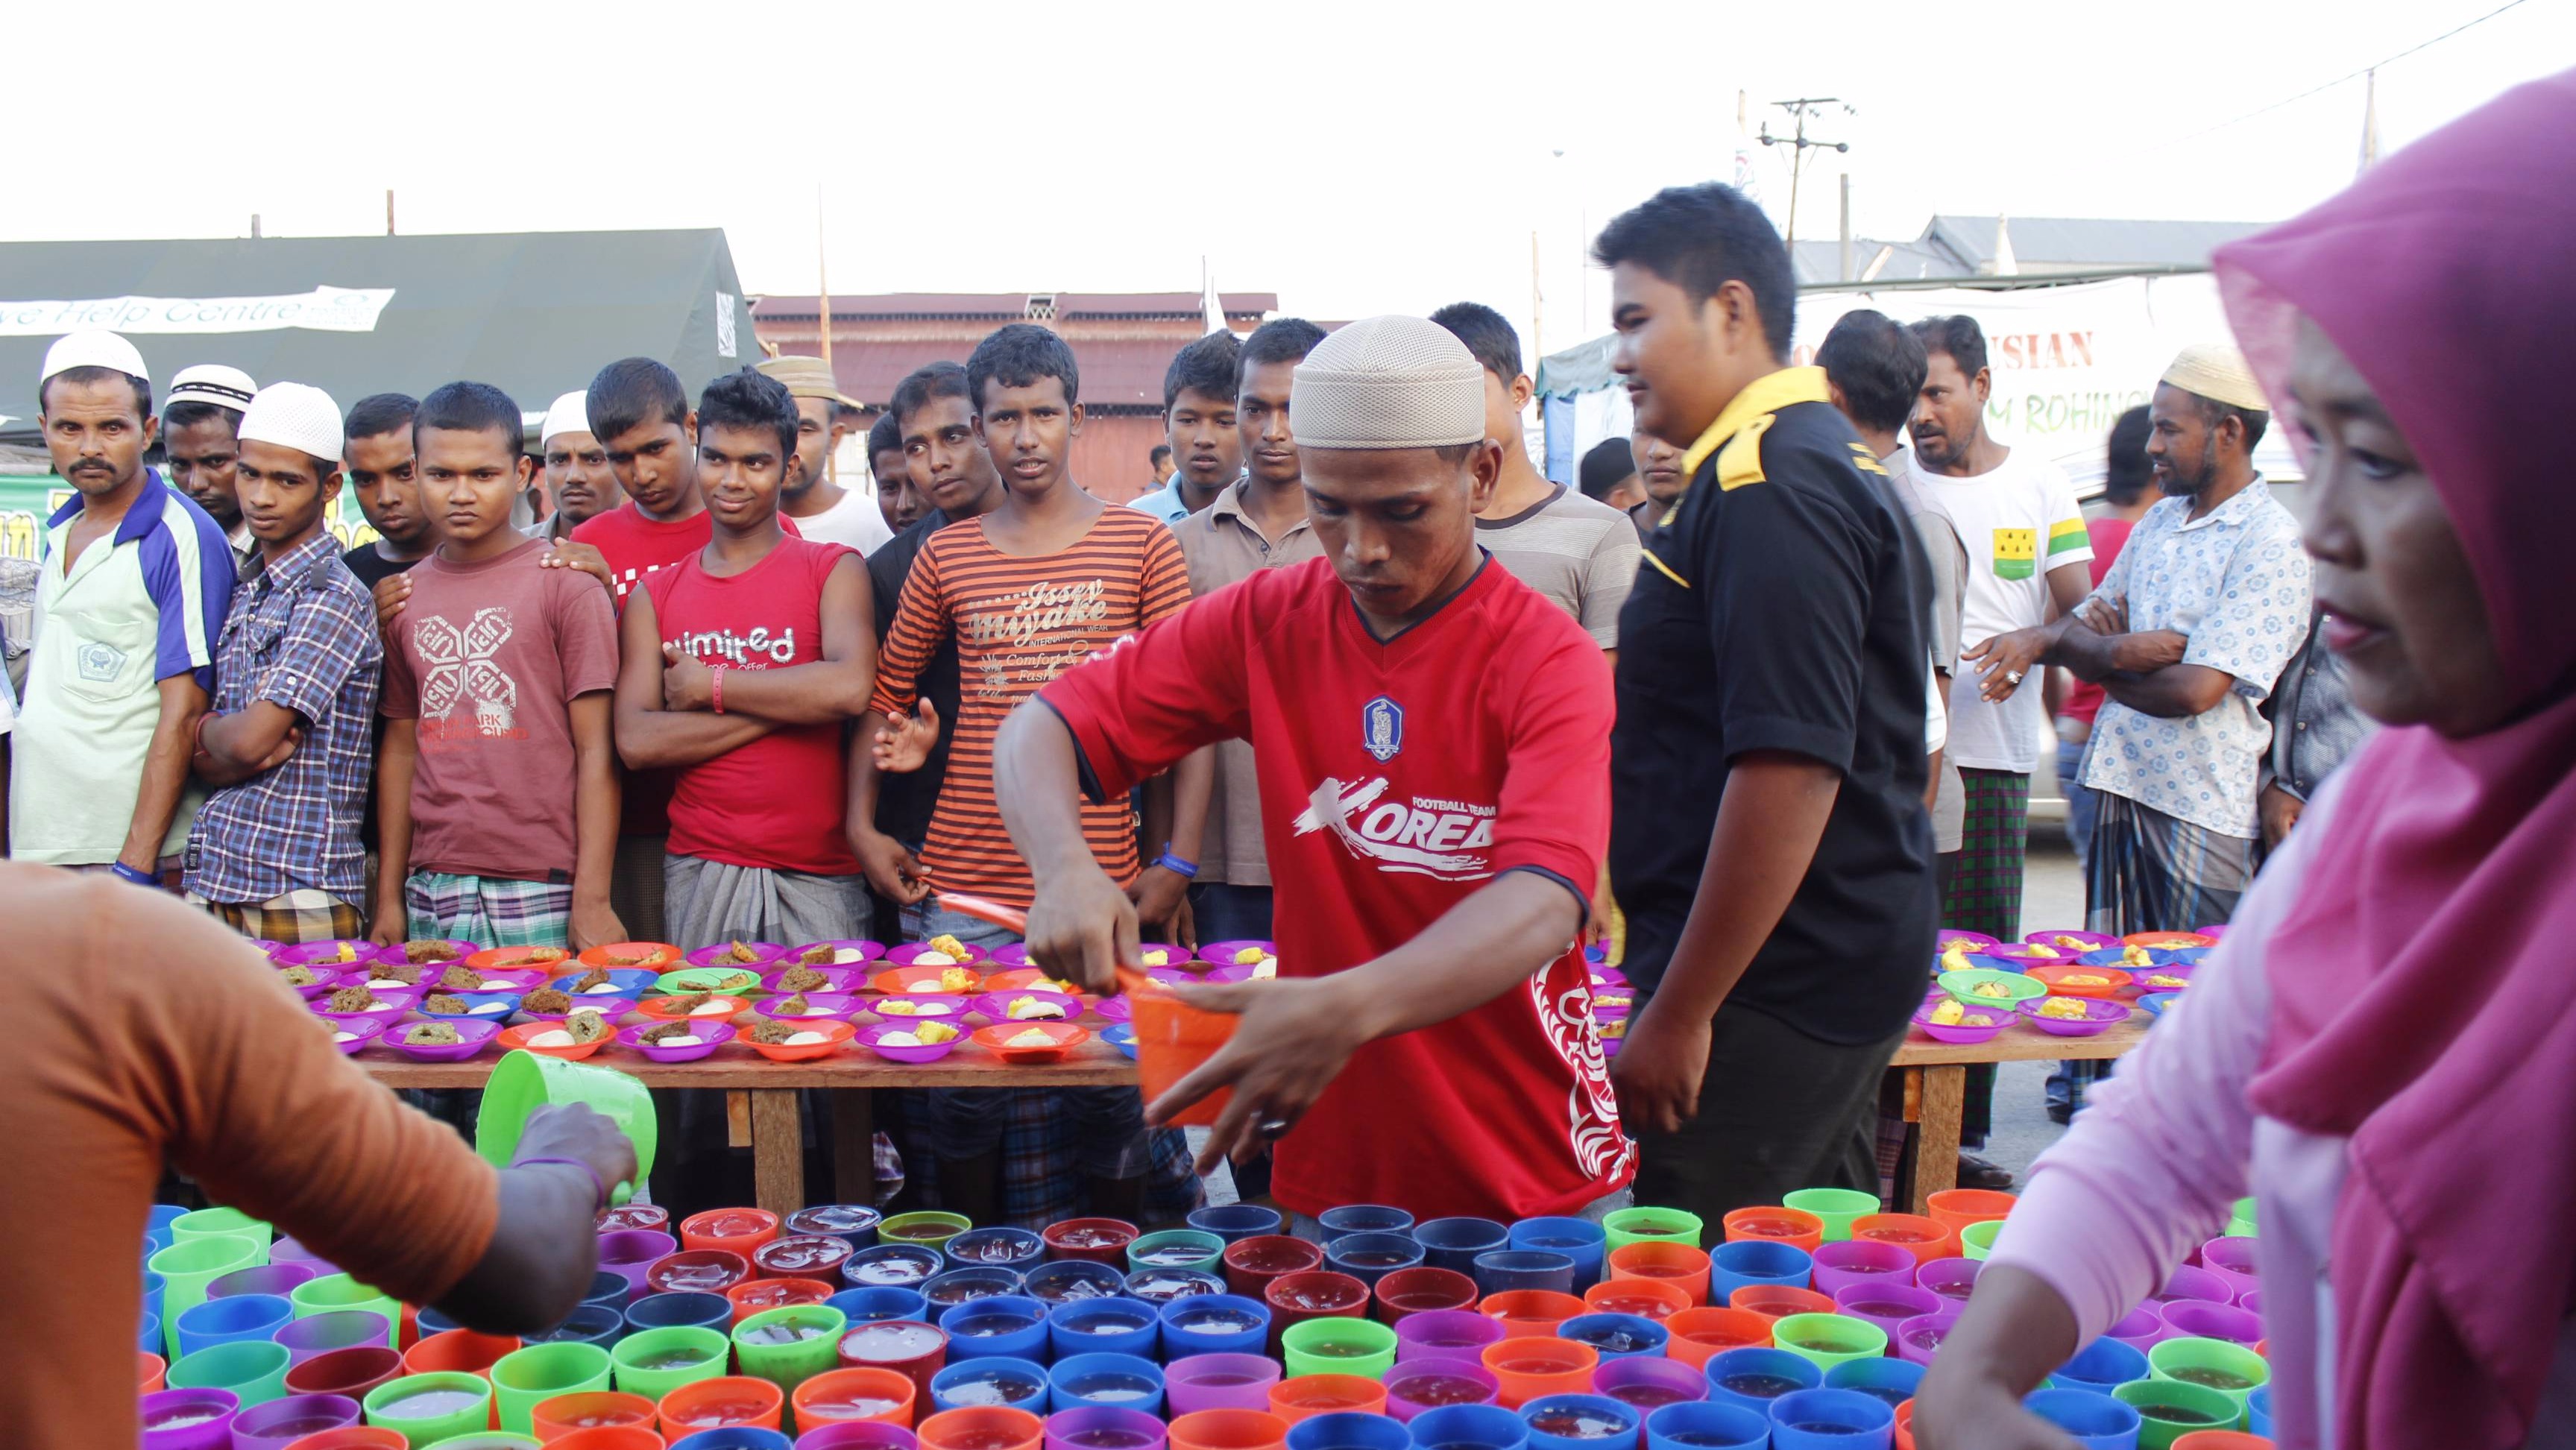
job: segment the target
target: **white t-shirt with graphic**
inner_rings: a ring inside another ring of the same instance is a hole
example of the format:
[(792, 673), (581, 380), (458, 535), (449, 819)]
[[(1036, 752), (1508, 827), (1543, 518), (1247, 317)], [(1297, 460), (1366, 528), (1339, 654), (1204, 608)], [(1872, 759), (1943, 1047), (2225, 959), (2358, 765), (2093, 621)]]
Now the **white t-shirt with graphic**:
[[(2014, 449), (2001, 465), (1983, 474), (1959, 478), (1916, 468), (1913, 476), (1927, 503), (1949, 518), (1967, 552), (1969, 563), (1963, 593), (1960, 636), (1962, 651), (2004, 632), (2041, 625), (2048, 619), (2050, 569), (2089, 563), (2093, 554), (2072, 486), (2058, 468), (2026, 449)], [(1983, 677), (1976, 667), (1963, 663), (1953, 672), (1948, 756), (1960, 766), (2032, 774), (2048, 731), (2040, 681), (2033, 677), (2000, 705), (1982, 699)]]

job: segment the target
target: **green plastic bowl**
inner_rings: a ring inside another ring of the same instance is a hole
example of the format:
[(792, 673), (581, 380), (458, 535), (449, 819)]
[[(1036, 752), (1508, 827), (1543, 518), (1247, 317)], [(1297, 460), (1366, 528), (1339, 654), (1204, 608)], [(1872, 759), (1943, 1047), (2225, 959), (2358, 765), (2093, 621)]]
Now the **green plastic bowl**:
[(663, 973), (656, 978), (654, 989), (658, 992), (671, 995), (681, 995), (714, 989), (713, 984), (737, 973), (749, 973), (754, 979), (749, 985), (724, 991), (723, 995), (749, 1000), (767, 995), (761, 985), (761, 972), (757, 966), (728, 966), (724, 967), (687, 967)]
[[(477, 1122), (476, 1149), (486, 1161), (503, 1168), (511, 1162), (530, 1111), (542, 1104), (583, 1103), (608, 1116), (626, 1134), (635, 1152), (639, 1180), (651, 1173), (658, 1143), (658, 1119), (649, 1091), (636, 1079), (621, 1071), (514, 1049), (498, 1061), (487, 1083)], [(619, 1184), (612, 1192), (612, 1201), (623, 1204), (632, 1193), (632, 1184)]]
[[(2046, 995), (2047, 989), (2044, 984), (2021, 974), (1987, 969), (1973, 969), (1964, 971), (1946, 971), (1937, 975), (1938, 984), (1964, 1006), (1990, 1009), (2015, 1007), (2022, 1002)], [(1975, 995), (1974, 988), (1985, 983), (2002, 984), (2007, 994), (2003, 997)]]

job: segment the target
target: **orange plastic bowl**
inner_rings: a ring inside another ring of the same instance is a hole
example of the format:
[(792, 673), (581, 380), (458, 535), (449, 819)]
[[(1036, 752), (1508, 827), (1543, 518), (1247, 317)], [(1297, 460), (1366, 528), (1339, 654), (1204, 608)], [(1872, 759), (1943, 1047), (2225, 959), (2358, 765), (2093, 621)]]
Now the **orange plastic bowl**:
[(612, 1033), (585, 1043), (577, 1043), (567, 1046), (534, 1046), (529, 1039), (546, 1032), (562, 1030), (561, 1024), (550, 1021), (538, 1021), (503, 1028), (495, 1039), (504, 1051), (524, 1050), (539, 1055), (574, 1061), (585, 1059), (613, 1040), (616, 1035)]
[(802, 1044), (762, 1043), (745, 1034), (740, 1040), (748, 1042), (758, 1054), (774, 1062), (788, 1063), (820, 1059), (840, 1051), (856, 1035), (857, 1027), (848, 1021), (810, 1019), (796, 1024), (799, 1034), (816, 1033), (826, 1038), (823, 1042)]
[[(869, 980), (869, 985), (878, 992), (893, 996), (973, 996), (985, 990), (983, 976), (968, 964), (960, 963), (950, 967), (908, 965), (879, 972)], [(943, 985), (942, 973), (952, 970), (962, 971), (965, 981), (964, 986), (952, 987)]]
[(2151, 931), (2129, 934), (2121, 939), (2124, 946), (2176, 948), (2197, 948), (2216, 946), (2217, 939), (2199, 933), (2172, 931)]
[[(657, 1022), (692, 1020), (693, 1014), (680, 1013), (672, 1010), (672, 1004), (684, 999), (673, 995), (642, 999), (636, 1009), (638, 1015)], [(710, 1020), (729, 1021), (747, 1008), (745, 999), (729, 996), (714, 996), (705, 1005), (725, 1004), (729, 1010), (722, 1018), (710, 1013), (696, 1020)]]
[(564, 947), (516, 946), (491, 948), (473, 953), (465, 959), (465, 965), (478, 971), (501, 969), (536, 969), (552, 973), (572, 957)]
[[(2129, 972), (2114, 967), (2074, 964), (2029, 968), (2024, 975), (2045, 985), (2053, 994), (2079, 997), (2108, 999), (2132, 985), (2134, 978)], [(2071, 976), (2105, 978), (2103, 982), (2068, 983), (2065, 979)]]
[(1065, 981), (1033, 966), (1000, 971), (985, 977), (981, 988), (986, 992), (1004, 992), (1034, 990), (1050, 991), (1083, 999), (1088, 1007), (1089, 997), (1076, 986), (1071, 991), (1045, 984)]
[[(977, 1030), (971, 1036), (972, 1041), (1008, 1063), (1029, 1064), (1059, 1061), (1091, 1036), (1088, 1029), (1073, 1023), (1041, 1021), (997, 1023)], [(1052, 1039), (1051, 1045), (1044, 1047), (1007, 1046), (1010, 1040), (1030, 1031), (1040, 1032)]]
[(652, 970), (675, 970), (684, 957), (681, 949), (672, 944), (653, 942), (624, 942), (590, 948), (579, 954), (576, 962), (558, 966), (558, 974), (571, 971), (574, 967), (629, 968)]

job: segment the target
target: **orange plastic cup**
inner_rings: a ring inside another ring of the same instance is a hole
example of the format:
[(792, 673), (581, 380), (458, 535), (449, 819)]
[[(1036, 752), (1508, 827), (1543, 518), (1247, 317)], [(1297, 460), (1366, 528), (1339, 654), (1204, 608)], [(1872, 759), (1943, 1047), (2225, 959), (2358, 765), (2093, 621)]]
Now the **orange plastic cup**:
[(1692, 1307), (1692, 1300), (1677, 1282), (1653, 1278), (1629, 1277), (1603, 1280), (1585, 1291), (1583, 1301), (1589, 1312), (1631, 1314), (1663, 1322)]
[(1860, 1216), (1853, 1221), (1852, 1234), (1854, 1238), (1890, 1243), (1913, 1253), (1919, 1265), (1938, 1259), (1962, 1256), (1958, 1231), (1933, 1218), (1908, 1214), (1883, 1213)]
[(2236, 1430), (2201, 1430), (2182, 1435), (2172, 1442), (2172, 1450), (2272, 1450), (2274, 1443), (2270, 1438)]
[(138, 1393), (147, 1394), (164, 1389), (167, 1363), (162, 1356), (146, 1351), (138, 1351)]
[(818, 1424), (857, 1421), (913, 1426), (918, 1389), (911, 1377), (897, 1370), (875, 1367), (847, 1367), (824, 1372), (800, 1382), (791, 1396), (794, 1418), (801, 1432)]
[(1607, 1261), (1611, 1280), (1650, 1279), (1667, 1282), (1681, 1289), (1692, 1304), (1705, 1304), (1709, 1292), (1711, 1269), (1709, 1253), (1699, 1247), (1659, 1240), (1639, 1240), (1610, 1251)]
[(780, 1236), (779, 1216), (760, 1209), (747, 1207), (731, 1207), (705, 1211), (683, 1220), (678, 1231), (685, 1250), (723, 1250), (738, 1254), (748, 1261), (754, 1249)]
[(403, 1433), (381, 1426), (361, 1426), (341, 1426), (293, 1441), (288, 1450), (409, 1450), (409, 1441)]
[(736, 1425), (779, 1429), (786, 1396), (777, 1384), (763, 1378), (736, 1375), (716, 1377), (677, 1386), (662, 1397), (656, 1409), (662, 1434), (673, 1439), (702, 1430)]
[(1506, 1290), (1486, 1297), (1478, 1306), (1479, 1312), (1503, 1322), (1508, 1337), (1529, 1336), (1542, 1337), (1553, 1336), (1564, 1321), (1586, 1312), (1585, 1302), (1570, 1294), (1546, 1290)]
[(634, 1426), (649, 1429), (656, 1423), (657, 1407), (654, 1401), (642, 1395), (621, 1392), (593, 1391), (559, 1395), (536, 1403), (531, 1409), (532, 1433), (541, 1442), (550, 1443), (581, 1430), (609, 1426)]
[(1727, 1213), (1722, 1219), (1726, 1241), (1756, 1239), (1783, 1242), (1812, 1253), (1822, 1244), (1824, 1221), (1815, 1214), (1782, 1206), (1750, 1206)]
[(1516, 1411), (1528, 1401), (1547, 1395), (1589, 1393), (1599, 1354), (1592, 1345), (1564, 1338), (1510, 1338), (1484, 1346), (1479, 1359), (1498, 1381), (1498, 1404)]
[(767, 1278), (749, 1280), (726, 1289), (723, 1294), (733, 1306), (733, 1323), (738, 1325), (750, 1315), (792, 1305), (820, 1304), (837, 1292), (833, 1285), (822, 1280), (803, 1278)]
[[(1283, 1450), (1289, 1426), (1277, 1416), (1265, 1412), (1240, 1409), (1211, 1409), (1180, 1415), (1169, 1422), (1167, 1433), (1170, 1450)], [(925, 1450), (946, 1450), (946, 1447), (929, 1447)]]
[[(1137, 1060), (1142, 1098), (1149, 1105), (1229, 1042), (1239, 1019), (1233, 1015), (1207, 1012), (1185, 1005), (1176, 994), (1147, 978), (1130, 985), (1127, 992), (1138, 1051)], [(1172, 1125), (1212, 1126), (1230, 1099), (1230, 1090), (1214, 1092), (1171, 1120)]]
[(1373, 1414), (1386, 1414), (1387, 1395), (1384, 1383), (1364, 1376), (1340, 1374), (1315, 1374), (1283, 1379), (1274, 1383), (1268, 1393), (1269, 1412), (1287, 1426), (1318, 1414), (1347, 1412)]
[(1914, 1401), (1909, 1398), (1895, 1407), (1893, 1443), (1895, 1450), (1915, 1450), (1915, 1442), (1911, 1430), (1911, 1421), (1913, 1417)]
[(1795, 1314), (1812, 1313), (1832, 1314), (1841, 1312), (1831, 1298), (1813, 1290), (1785, 1285), (1750, 1285), (1734, 1290), (1727, 1307), (1749, 1311), (1769, 1321)]
[(661, 1435), (648, 1428), (630, 1425), (617, 1425), (587, 1428), (575, 1431), (547, 1443), (561, 1450), (663, 1450), (667, 1443)]
[(970, 1406), (930, 1414), (919, 1425), (918, 1441), (923, 1450), (1037, 1450), (1043, 1435), (1043, 1421), (1030, 1411), (1004, 1406)]
[(1927, 1200), (1928, 1216), (1956, 1234), (1975, 1223), (2003, 1219), (2017, 1206), (2017, 1197), (2012, 1194), (1989, 1190), (1955, 1188), (1931, 1194)]
[(1695, 1367), (1703, 1367), (1710, 1358), (1729, 1349), (1772, 1345), (1771, 1318), (1747, 1309), (1731, 1307), (1693, 1307), (1675, 1314), (1663, 1323), (1668, 1334), (1667, 1357)]
[(523, 1346), (517, 1337), (488, 1335), (461, 1328), (434, 1334), (413, 1345), (404, 1353), (403, 1374), (410, 1375), (438, 1372), (477, 1373), (488, 1379), (492, 1364)]

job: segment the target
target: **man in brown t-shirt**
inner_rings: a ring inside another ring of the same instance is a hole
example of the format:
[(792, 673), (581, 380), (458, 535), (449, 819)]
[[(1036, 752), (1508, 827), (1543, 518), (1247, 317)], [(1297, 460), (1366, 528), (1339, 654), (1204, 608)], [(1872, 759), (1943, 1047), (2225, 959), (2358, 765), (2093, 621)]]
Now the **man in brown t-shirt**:
[(335, 1049), (329, 1033), (254, 948), (175, 899), (49, 868), (0, 863), (0, 921), (9, 922), (13, 948), (0, 969), (10, 1010), (10, 1051), (0, 1054), (0, 1100), (9, 1110), (9, 1158), (0, 1212), (0, 1344), (8, 1347), (12, 1370), (0, 1379), (0, 1444), (15, 1450), (86, 1450), (137, 1443), (134, 1355), (142, 1296), (134, 1265), (164, 1163), (190, 1175), (214, 1201), (240, 1209), (406, 1304), (430, 1304), (478, 1331), (524, 1334), (558, 1322), (576, 1306), (596, 1270), (593, 1219), (608, 1185), (635, 1177), (633, 1148), (609, 1120), (585, 1108), (545, 1108), (530, 1116), (511, 1169), (497, 1173), (443, 1125), (404, 1106)]

